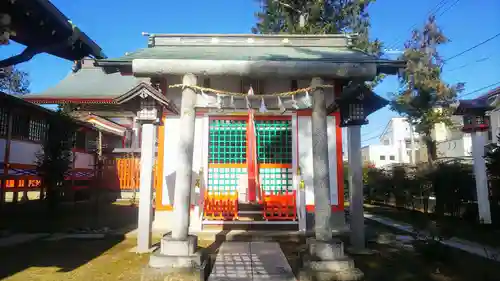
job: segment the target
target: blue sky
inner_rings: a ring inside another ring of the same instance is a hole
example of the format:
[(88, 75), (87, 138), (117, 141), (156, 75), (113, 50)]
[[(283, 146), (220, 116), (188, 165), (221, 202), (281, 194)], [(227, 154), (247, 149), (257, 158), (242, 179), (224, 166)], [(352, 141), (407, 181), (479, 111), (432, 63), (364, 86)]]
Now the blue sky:
[[(160, 33), (249, 33), (255, 21), (254, 13), (260, 8), (256, 0), (192, 0), (177, 1), (143, 0), (139, 5), (137, 1), (127, 0), (51, 0), (54, 4), (78, 26), (102, 47), (107, 56), (114, 57), (146, 46), (148, 38), (141, 36), (141, 32)], [(445, 58), (450, 57), (492, 36), (500, 31), (500, 0), (462, 0), (454, 4), (458, 0), (448, 0), (446, 5), (437, 12), (438, 23), (452, 42), (441, 48), (440, 53)], [(402, 47), (403, 43), (410, 35), (411, 27), (422, 26), (429, 12), (441, 1), (435, 0), (406, 1), (396, 0), (379, 0), (369, 8), (372, 20), (372, 38), (378, 38), (388, 46)], [(449, 83), (466, 82), (466, 93), (500, 81), (500, 53), (498, 49), (500, 38), (490, 42), (450, 61), (445, 67), (444, 79)], [(70, 72), (72, 63), (44, 54), (36, 56), (31, 61), (18, 66), (31, 74), (31, 92), (39, 92), (58, 83)], [(390, 118), (397, 115), (387, 109), (383, 109), (369, 117), (370, 124), (364, 127), (362, 132), (363, 144), (377, 143), (380, 134)], [(397, 91), (398, 84), (396, 77), (389, 77), (375, 90), (379, 95), (387, 97), (387, 93)], [(22, 51), (22, 46), (12, 45), (0, 48), (0, 57), (4, 58)], [(478, 93), (467, 97), (475, 97)]]

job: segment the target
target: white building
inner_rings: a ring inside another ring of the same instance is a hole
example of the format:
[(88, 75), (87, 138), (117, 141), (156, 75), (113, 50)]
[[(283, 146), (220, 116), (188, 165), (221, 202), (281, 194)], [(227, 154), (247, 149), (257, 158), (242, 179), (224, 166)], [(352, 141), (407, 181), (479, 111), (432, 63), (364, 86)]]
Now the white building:
[(362, 147), (362, 156), (363, 162), (372, 164), (378, 168), (383, 167), (390, 164), (394, 164), (398, 163), (396, 149), (393, 145), (389, 145), (373, 144), (375, 145), (370, 145)]
[[(364, 162), (369, 162), (373, 164), (377, 167), (381, 167), (389, 164), (404, 163), (411, 163), (411, 132), (409, 123), (402, 117), (395, 117), (390, 120), (380, 136), (380, 144), (369, 145), (362, 148), (362, 154)], [(414, 133), (415, 150), (418, 150), (419, 146), (419, 139), (418, 134)]]

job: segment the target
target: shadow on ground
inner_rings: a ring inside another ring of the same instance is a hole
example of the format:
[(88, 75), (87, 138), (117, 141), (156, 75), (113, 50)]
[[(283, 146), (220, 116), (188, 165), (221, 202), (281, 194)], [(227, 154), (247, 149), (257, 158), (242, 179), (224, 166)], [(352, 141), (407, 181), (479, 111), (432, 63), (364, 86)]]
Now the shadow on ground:
[[(41, 239), (13, 246), (0, 247), (0, 280), (23, 272), (28, 275), (18, 275), (25, 280), (32, 280), (34, 275), (39, 280), (60, 280), (54, 277), (45, 279), (41, 276), (49, 276), (53, 273), (60, 273), (71, 272), (81, 267), (86, 268), (75, 273), (82, 276), (76, 280), (83, 280), (92, 276), (92, 270), (102, 266), (96, 263), (89, 265), (90, 262), (97, 258), (107, 260), (108, 266), (111, 258), (111, 264), (120, 262), (119, 258), (121, 254), (129, 251), (122, 247), (132, 248), (133, 244), (122, 246), (126, 233), (136, 228), (137, 218), (137, 208), (129, 204), (101, 203), (96, 212), (94, 203), (89, 202), (69, 203), (61, 204), (55, 216), (47, 216), (43, 202), (30, 201), (25, 204), (5, 205), (1, 212), (0, 229), (4, 231), (4, 236), (15, 235), (19, 233), (50, 233), (89, 231), (101, 231), (106, 227), (105, 238), (97, 239), (73, 239), (69, 238), (53, 241)], [(68, 279), (64, 276), (61, 280)]]

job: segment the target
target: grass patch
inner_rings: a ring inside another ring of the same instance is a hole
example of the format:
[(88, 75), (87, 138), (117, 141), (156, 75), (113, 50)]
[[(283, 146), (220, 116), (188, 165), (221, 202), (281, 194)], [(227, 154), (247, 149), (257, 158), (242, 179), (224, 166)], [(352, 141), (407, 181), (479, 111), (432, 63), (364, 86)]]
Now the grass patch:
[(125, 240), (118, 238), (109, 238), (102, 240), (83, 240), (66, 239), (59, 241), (39, 241), (8, 248), (0, 248), (0, 279), (13, 281), (30, 280), (46, 281), (69, 280), (140, 280), (142, 271), (149, 258), (147, 254), (140, 255), (129, 251), (136, 245), (135, 239)]
[(434, 214), (430, 213), (427, 214), (419, 211), (410, 210), (403, 208), (399, 208), (391, 206), (365, 204), (365, 211), (373, 214), (378, 215), (401, 222), (407, 223), (411, 225), (422, 225), (430, 220), (434, 220), (447, 225), (452, 229), (452, 236), (495, 247), (500, 247), (500, 239), (498, 239), (500, 231), (496, 226), (476, 224), (465, 221), (461, 219), (450, 217), (445, 217), (438, 220)]

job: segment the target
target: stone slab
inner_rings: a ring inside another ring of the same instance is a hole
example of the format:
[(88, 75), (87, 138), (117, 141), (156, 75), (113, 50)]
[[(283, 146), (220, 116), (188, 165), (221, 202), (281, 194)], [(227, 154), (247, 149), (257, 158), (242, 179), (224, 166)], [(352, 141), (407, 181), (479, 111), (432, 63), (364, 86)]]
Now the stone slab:
[(20, 244), (29, 242), (49, 236), (50, 235), (46, 233), (42, 233), (26, 234), (28, 233), (22, 234), (16, 234), (3, 238), (0, 239), (0, 247), (6, 247), (18, 245)]
[(211, 273), (208, 280), (211, 281), (227, 281), (231, 280), (244, 281), (248, 280), (269, 281), (296, 281), (289, 264), (278, 243), (274, 242), (268, 242), (257, 241), (253, 242), (224, 242), (221, 246)]

